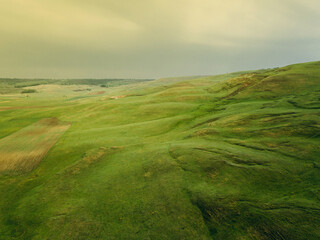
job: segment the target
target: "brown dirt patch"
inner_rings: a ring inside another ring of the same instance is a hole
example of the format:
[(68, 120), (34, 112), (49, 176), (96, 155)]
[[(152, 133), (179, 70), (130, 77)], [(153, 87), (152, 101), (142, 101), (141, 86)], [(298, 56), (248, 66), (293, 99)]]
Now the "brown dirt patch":
[(105, 91), (95, 91), (97, 92), (93, 92), (88, 95), (100, 95), (105, 93)]

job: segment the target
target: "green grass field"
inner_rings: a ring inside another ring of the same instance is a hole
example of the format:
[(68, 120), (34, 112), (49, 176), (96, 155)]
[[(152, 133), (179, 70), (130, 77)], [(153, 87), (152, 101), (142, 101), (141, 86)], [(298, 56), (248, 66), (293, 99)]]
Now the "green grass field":
[(70, 123), (61, 123), (57, 118), (50, 118), (48, 119), (43, 119), (8, 136), (0, 140), (0, 172), (2, 175), (6, 173), (10, 175), (28, 172), (34, 169), (40, 162), (50, 149), (59, 139), (70, 126)]
[[(23, 148), (27, 151), (37, 150), (47, 152), (35, 165), (20, 172), (0, 171), (0, 239), (31, 239), (35, 240), (54, 239), (138, 239), (198, 239), (245, 240), (249, 239), (274, 240), (320, 240), (320, 61), (272, 69), (243, 72), (214, 76), (161, 79), (150, 81), (125, 80), (122, 85), (115, 82), (106, 87), (102, 81), (90, 84), (90, 80), (64, 82), (56, 80), (42, 82), (38, 80), (0, 80), (0, 151)], [(68, 124), (68, 129), (50, 130), (57, 142), (48, 149), (48, 144), (40, 144), (48, 133), (36, 129), (43, 119), (56, 119), (57, 124)], [(23, 144), (23, 132), (31, 128), (36, 134), (27, 137)], [(34, 93), (20, 93), (27, 89), (34, 89)], [(37, 137), (32, 145), (26, 143)], [(29, 160), (19, 158), (19, 162)]]

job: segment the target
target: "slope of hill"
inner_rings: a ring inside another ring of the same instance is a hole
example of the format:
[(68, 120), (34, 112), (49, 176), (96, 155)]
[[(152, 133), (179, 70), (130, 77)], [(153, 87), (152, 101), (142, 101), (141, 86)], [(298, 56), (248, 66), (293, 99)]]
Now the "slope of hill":
[(0, 172), (0, 239), (218, 239), (300, 239), (311, 240), (320, 238), (320, 148), (320, 62), (293, 65), (281, 68), (213, 76), (178, 79), (173, 83), (166, 79), (107, 88), (102, 94), (90, 95), (84, 91), (74, 91), (66, 86), (54, 90), (35, 93), (27, 97), (20, 94), (0, 95), (0, 137), (13, 139), (11, 135), (43, 119), (53, 118), (72, 124), (49, 151), (33, 169), (19, 175)]
[(0, 78), (0, 94), (16, 93), (20, 93), (22, 88), (29, 87), (44, 85), (68, 85), (66, 86), (75, 85), (80, 85), (101, 86), (106, 88), (110, 87), (114, 87), (119, 86), (145, 82), (153, 80), (151, 79), (63, 79), (65, 80), (57, 79), (14, 79)]

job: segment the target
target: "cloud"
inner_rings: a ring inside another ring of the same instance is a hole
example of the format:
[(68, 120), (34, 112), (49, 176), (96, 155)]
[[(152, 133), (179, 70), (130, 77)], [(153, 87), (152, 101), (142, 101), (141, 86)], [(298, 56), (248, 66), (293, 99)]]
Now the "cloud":
[[(318, 24), (315, 19), (319, 20), (319, 16), (314, 12), (310, 18), (308, 10), (311, 6), (306, 3), (301, 6), (301, 1), (296, 1), (295, 4), (286, 2), (271, 0), (267, 1), (245, 0), (217, 0), (213, 1), (207, 0), (204, 1), (186, 0), (185, 29), (187, 35), (186, 39), (192, 42), (224, 47), (233, 47), (242, 46), (254, 42), (261, 41), (265, 42), (270, 41), (276, 41), (298, 37), (306, 38), (315, 36), (320, 37), (320, 31), (314, 32)], [(314, 7), (320, 8), (320, 3), (311, 1)]]
[(137, 0), (133, 1), (95, 0), (0, 0), (0, 75), (4, 76), (75, 77), (135, 77), (149, 77), (169, 75), (205, 74), (236, 70), (243, 68), (255, 68), (288, 64), (294, 62), (319, 59), (319, 51), (320, 32), (318, 28), (320, 21), (320, 2), (316, 0), (201, 0)]
[(133, 40), (136, 34), (141, 30), (140, 26), (129, 20), (104, 9), (103, 12), (93, 6), (58, 1), (16, 0), (11, 0), (2, 5), (0, 12), (0, 28), (3, 32), (17, 36), (24, 36), (56, 43), (82, 47), (87, 47), (105, 49), (114, 49), (128, 43), (128, 39)]

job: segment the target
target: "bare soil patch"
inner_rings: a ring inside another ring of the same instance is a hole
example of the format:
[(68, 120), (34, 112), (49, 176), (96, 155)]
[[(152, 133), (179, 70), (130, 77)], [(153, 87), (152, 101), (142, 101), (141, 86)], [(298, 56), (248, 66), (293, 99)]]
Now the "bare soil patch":
[(93, 92), (88, 95), (100, 95), (105, 93), (105, 91), (95, 91), (97, 92)]

